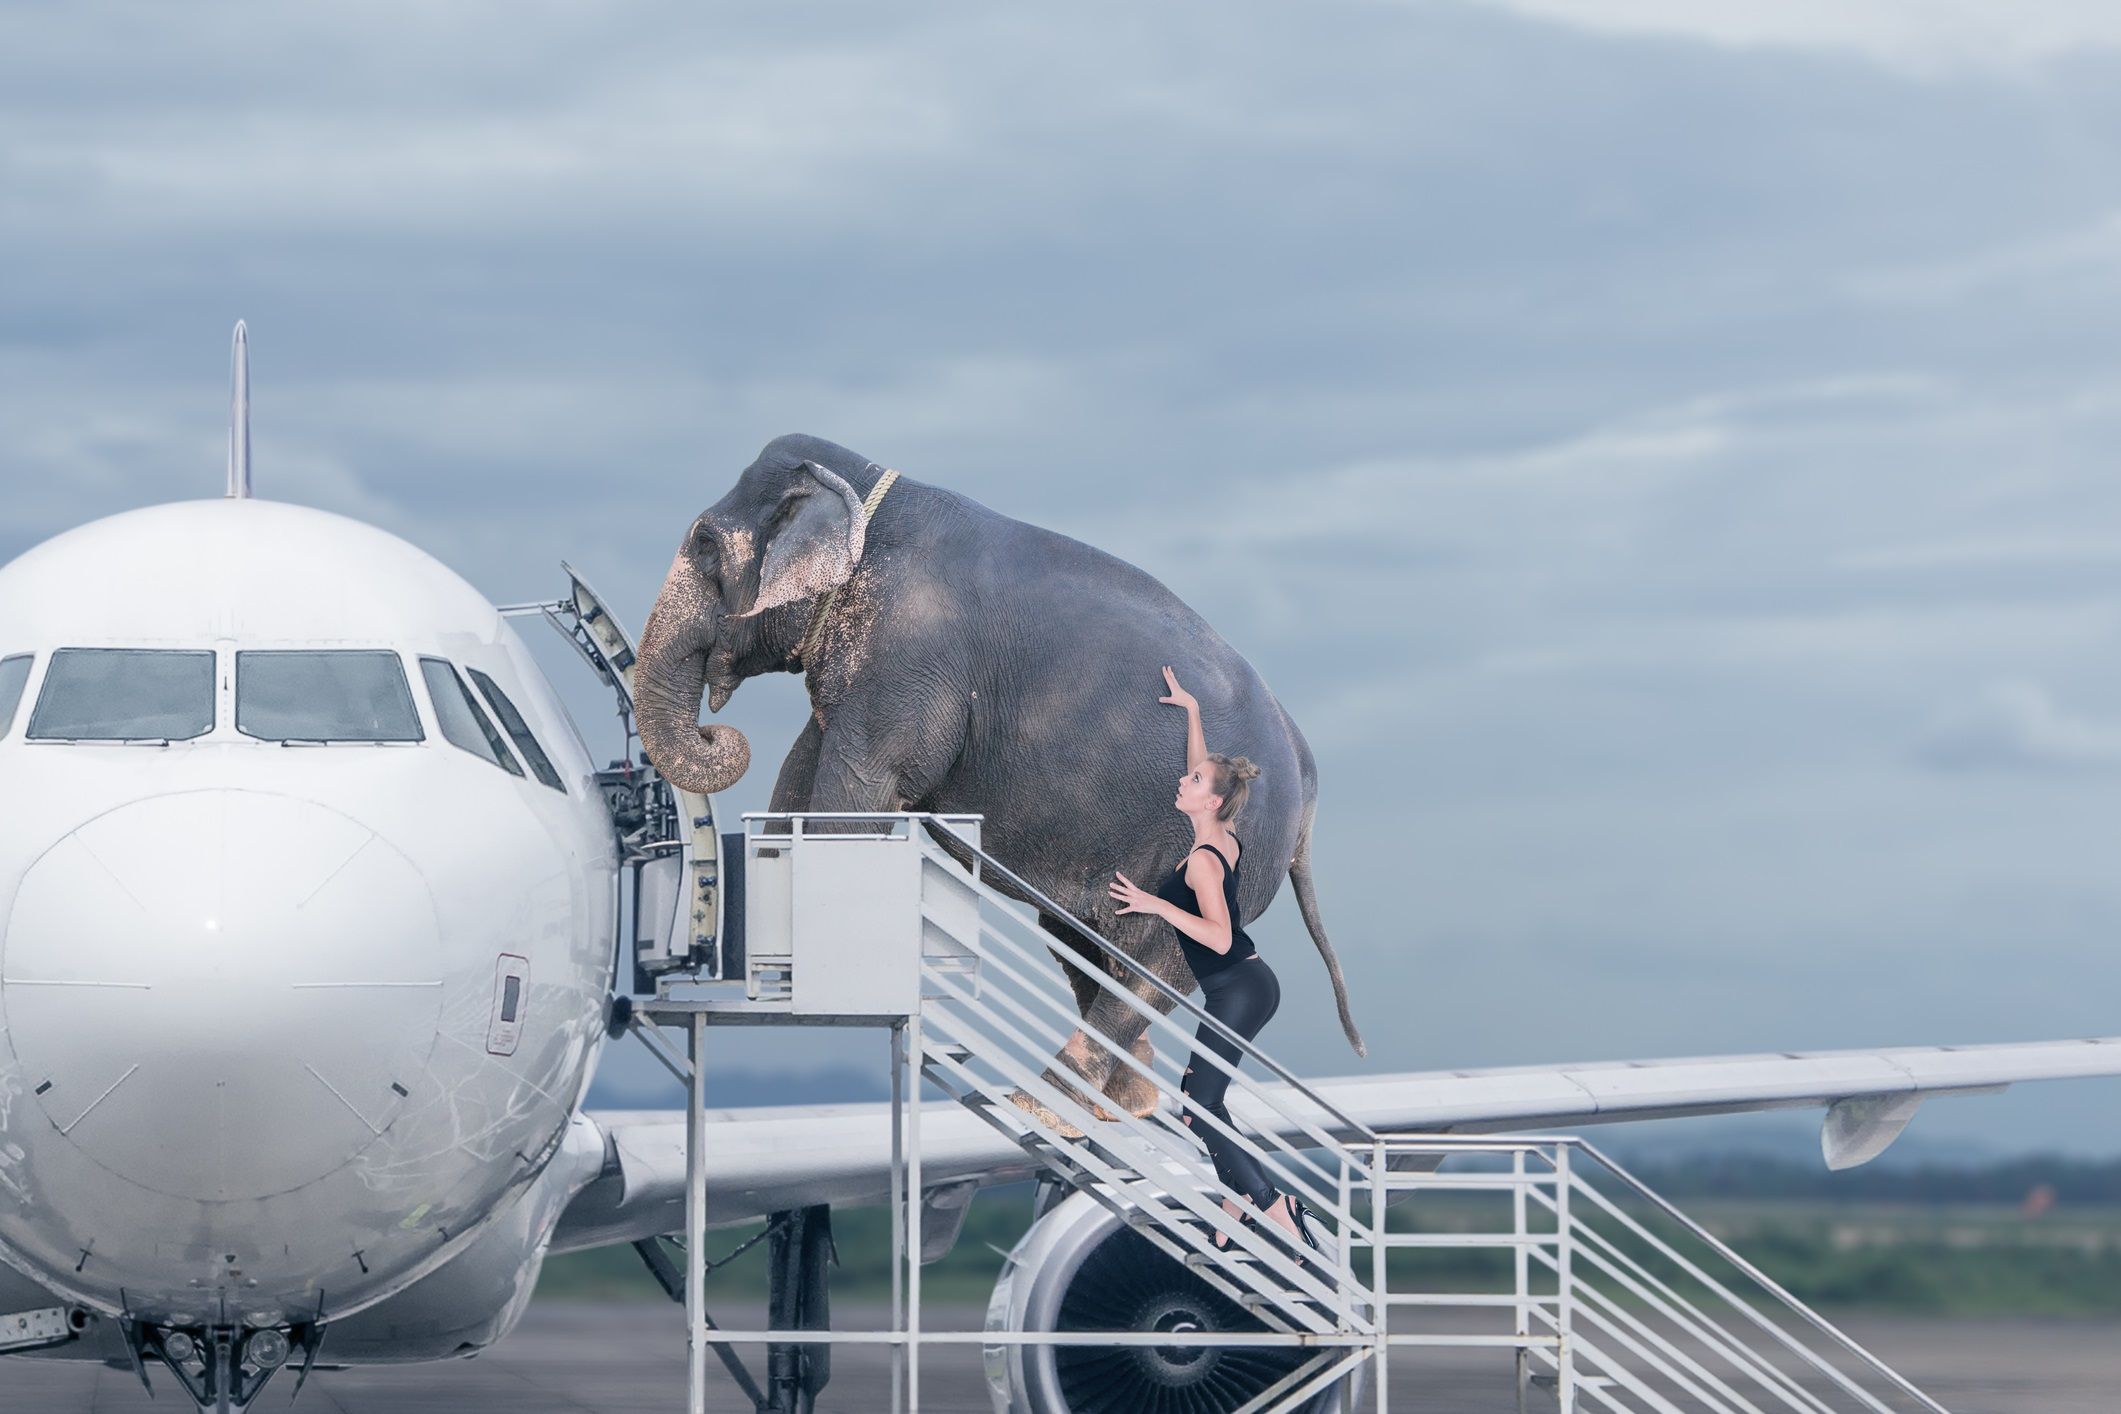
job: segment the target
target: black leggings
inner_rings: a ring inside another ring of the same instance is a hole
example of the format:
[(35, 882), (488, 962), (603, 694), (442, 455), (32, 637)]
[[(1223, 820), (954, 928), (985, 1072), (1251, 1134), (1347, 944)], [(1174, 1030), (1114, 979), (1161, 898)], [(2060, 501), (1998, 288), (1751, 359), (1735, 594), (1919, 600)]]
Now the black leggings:
[[(1248, 1040), (1254, 1038), (1279, 1008), (1279, 981), (1265, 960), (1256, 956), (1229, 966), (1201, 981), (1207, 1013)], [(1194, 1051), (1180, 1089), (1200, 1107), (1225, 1125), (1232, 1124), (1224, 1100), (1231, 1079), (1200, 1054), (1210, 1050), (1234, 1066), (1240, 1056), (1237, 1046), (1204, 1022), (1197, 1031)], [(1218, 1176), (1226, 1188), (1263, 1208), (1276, 1199), (1277, 1191), (1256, 1159), (1205, 1122), (1195, 1125), (1213, 1161)]]

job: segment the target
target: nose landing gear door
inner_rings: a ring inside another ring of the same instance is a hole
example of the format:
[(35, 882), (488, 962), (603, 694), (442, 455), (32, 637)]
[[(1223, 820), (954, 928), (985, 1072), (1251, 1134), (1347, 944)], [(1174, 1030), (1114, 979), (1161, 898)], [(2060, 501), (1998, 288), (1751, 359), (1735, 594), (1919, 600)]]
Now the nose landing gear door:
[(633, 991), (654, 993), (659, 978), (678, 972), (710, 979), (742, 974), (742, 959), (725, 956), (721, 836), (713, 798), (681, 790), (661, 777), (638, 746), (633, 713), (635, 658), (634, 641), (572, 565), (561, 562), (569, 580), (567, 596), (558, 603), (536, 606), (615, 694), (624, 731), (625, 757), (597, 775), (612, 815), (624, 864), (631, 878)]

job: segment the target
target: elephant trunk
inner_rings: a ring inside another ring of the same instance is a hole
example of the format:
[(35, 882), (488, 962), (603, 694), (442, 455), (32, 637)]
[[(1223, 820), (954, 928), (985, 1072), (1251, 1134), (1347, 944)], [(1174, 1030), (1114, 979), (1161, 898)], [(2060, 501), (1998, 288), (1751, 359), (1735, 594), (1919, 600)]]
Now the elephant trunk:
[[(668, 590), (652, 611), (640, 643), (634, 683), (634, 711), (641, 742), (650, 761), (664, 778), (683, 790), (708, 796), (731, 787), (747, 771), (751, 755), (748, 740), (735, 728), (720, 724), (699, 724), (698, 717), (707, 677), (708, 649), (694, 642), (681, 617), (667, 608)], [(717, 685), (715, 706), (718, 710), (729, 694), (728, 687)]]

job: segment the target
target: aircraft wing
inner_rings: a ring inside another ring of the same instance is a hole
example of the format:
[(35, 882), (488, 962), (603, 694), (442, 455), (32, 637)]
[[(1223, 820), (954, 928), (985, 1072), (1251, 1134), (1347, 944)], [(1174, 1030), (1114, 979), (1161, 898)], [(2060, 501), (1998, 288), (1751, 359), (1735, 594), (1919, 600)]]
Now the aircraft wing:
[[(1314, 1082), (1312, 1087), (1347, 1118), (1381, 1132), (1504, 1133), (1621, 1121), (1813, 1107), (1827, 1108), (1821, 1143), (1829, 1166), (1848, 1167), (1876, 1156), (1900, 1133), (1922, 1099), (1932, 1095), (1992, 1092), (2022, 1081), (2121, 1075), (2121, 1036), (2068, 1041), (1753, 1055), (1350, 1076)], [(709, 1224), (721, 1227), (798, 1206), (879, 1204), (888, 1201), (890, 1168), (888, 1104), (709, 1110), (705, 1118)], [(591, 1112), (607, 1143), (604, 1173), (578, 1195), (561, 1220), (552, 1250), (578, 1250), (680, 1231), (684, 1221), (686, 1125), (682, 1112)], [(969, 1109), (933, 1099), (921, 1108), (924, 1189), (1022, 1180), (1043, 1168)], [(1232, 1094), (1231, 1108), (1246, 1126), (1289, 1133), (1295, 1126), (1244, 1095)], [(1321, 1128), (1347, 1127), (1313, 1111)]]

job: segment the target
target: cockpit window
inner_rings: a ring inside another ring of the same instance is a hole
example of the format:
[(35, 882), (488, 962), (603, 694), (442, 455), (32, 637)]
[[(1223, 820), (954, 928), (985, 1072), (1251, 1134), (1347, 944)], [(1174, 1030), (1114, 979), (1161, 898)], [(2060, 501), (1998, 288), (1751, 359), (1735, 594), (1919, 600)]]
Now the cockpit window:
[(450, 663), (441, 659), (421, 657), (420, 665), (443, 735), (449, 742), (518, 776), (524, 772)]
[(565, 788), (558, 773), (530, 730), (529, 726), (513, 703), (490, 676), (475, 668), (466, 668), (467, 672), (489, 704), (535, 776), (545, 785), (565, 793)]
[(385, 650), (274, 650), (236, 652), (236, 726), (241, 733), (264, 740), (287, 742), (414, 742), (424, 739), (416, 709), (398, 654)]
[(26, 683), (32, 662), (32, 655), (24, 654), (0, 658), (0, 737), (5, 737), (11, 729), (13, 716)]
[(198, 737), (213, 729), (215, 712), (215, 656), (212, 651), (81, 648), (63, 648), (54, 652), (26, 733), (29, 739), (99, 741), (173, 741)]

